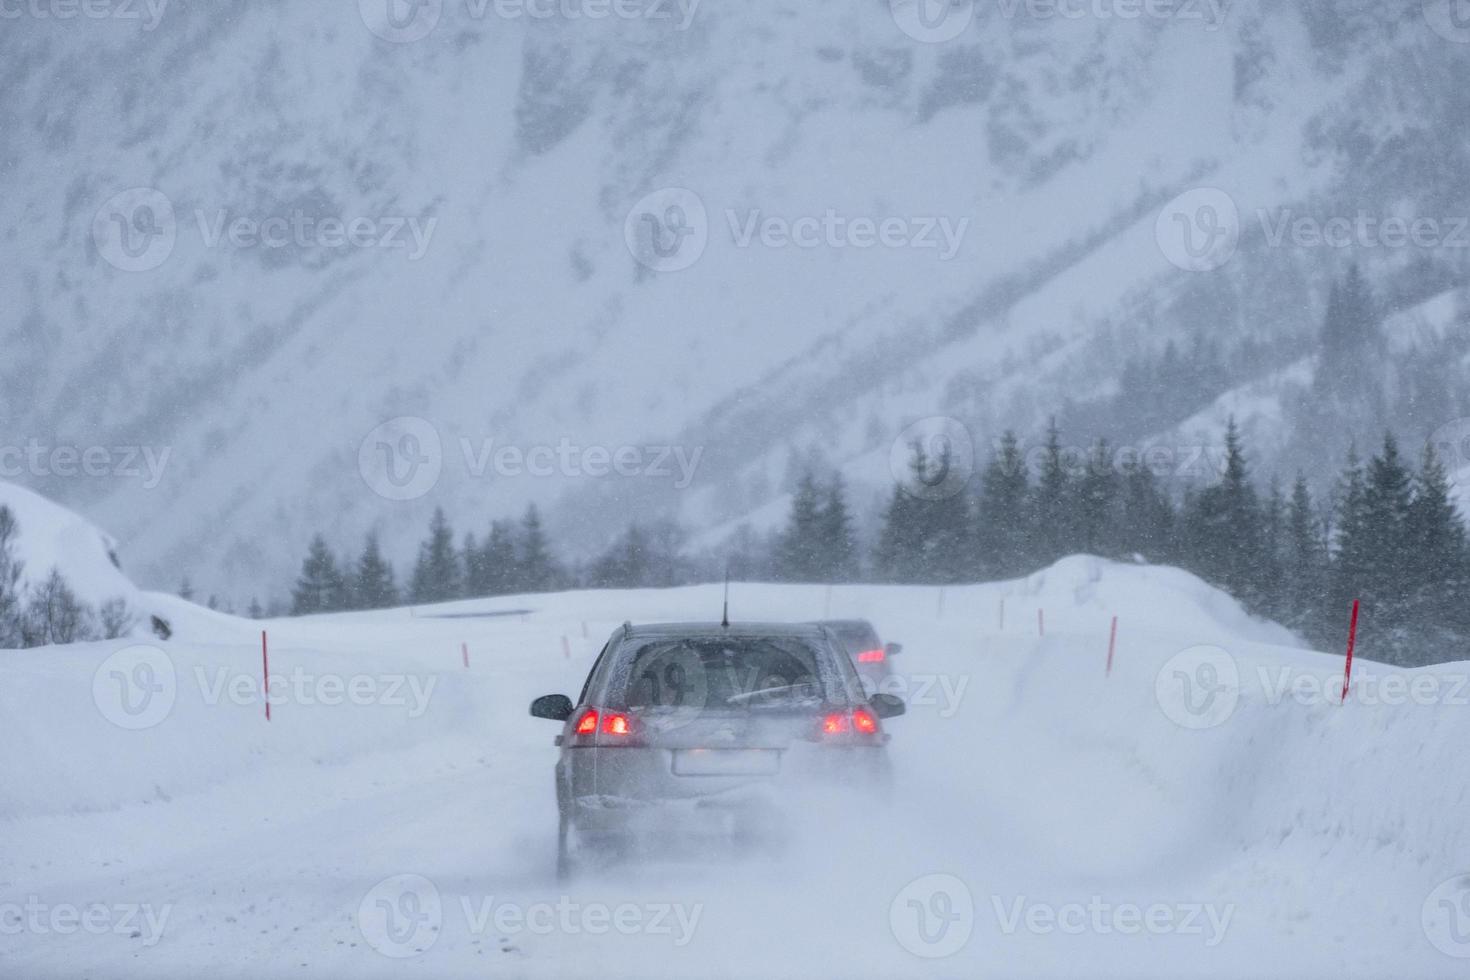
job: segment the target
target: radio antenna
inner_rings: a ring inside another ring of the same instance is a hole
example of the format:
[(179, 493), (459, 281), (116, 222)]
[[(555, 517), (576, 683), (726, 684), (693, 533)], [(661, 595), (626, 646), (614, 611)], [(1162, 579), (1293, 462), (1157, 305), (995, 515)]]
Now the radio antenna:
[(729, 617), (729, 570), (727, 565), (725, 572), (724, 583), (724, 598), (721, 627), (724, 628), (729, 628), (730, 624)]

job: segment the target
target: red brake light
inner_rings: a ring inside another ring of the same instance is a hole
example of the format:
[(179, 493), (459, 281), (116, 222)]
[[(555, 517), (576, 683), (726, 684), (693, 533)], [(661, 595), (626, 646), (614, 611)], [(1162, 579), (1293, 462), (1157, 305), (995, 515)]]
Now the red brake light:
[(858, 663), (880, 663), (885, 661), (886, 657), (886, 651), (882, 648), (870, 650), (859, 652), (856, 658)]
[(853, 729), (860, 734), (876, 734), (879, 729), (877, 720), (870, 712), (863, 708), (858, 708), (853, 711), (852, 719)]
[(576, 735), (591, 735), (596, 732), (598, 725), (598, 715), (597, 711), (593, 709), (589, 709), (581, 716), (576, 725), (574, 731)]
[(617, 736), (629, 736), (631, 732), (629, 717), (625, 714), (619, 713), (608, 713), (602, 720), (602, 733)]
[(849, 730), (848, 716), (844, 713), (832, 713), (824, 717), (822, 724), (822, 733), (828, 735), (842, 734)]

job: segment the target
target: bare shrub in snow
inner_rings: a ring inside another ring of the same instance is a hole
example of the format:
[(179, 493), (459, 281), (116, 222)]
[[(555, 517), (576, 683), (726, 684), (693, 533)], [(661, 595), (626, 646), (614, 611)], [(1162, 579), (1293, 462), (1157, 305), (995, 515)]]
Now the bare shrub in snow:
[(8, 507), (0, 506), (0, 648), (17, 648), (23, 645), (22, 626), (22, 597), (19, 581), (24, 564), (15, 556), (14, 543), (19, 534), (19, 528), (13, 514)]
[(46, 580), (39, 585), (32, 585), (22, 619), (22, 633), (26, 646), (38, 646), (77, 643), (97, 638), (96, 617), (92, 609), (78, 598), (57, 569), (53, 569)]
[(129, 634), (136, 622), (136, 618), (126, 601), (120, 597), (115, 597), (105, 601), (100, 607), (98, 613), (98, 622), (103, 639), (117, 639)]

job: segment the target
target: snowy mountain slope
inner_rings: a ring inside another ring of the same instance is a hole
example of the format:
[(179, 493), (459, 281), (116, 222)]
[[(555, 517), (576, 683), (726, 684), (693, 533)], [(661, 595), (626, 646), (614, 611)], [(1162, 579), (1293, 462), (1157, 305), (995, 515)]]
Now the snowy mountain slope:
[[(881, 4), (820, 3), (700, 4), (689, 21), (504, 19), (482, 4), (446, 4), (431, 34), (411, 44), (380, 40), (351, 5), (171, 4), (157, 22), (19, 19), (2, 37), (4, 168), (19, 193), (0, 202), (6, 360), (0, 382), (5, 440), (171, 449), (162, 481), (73, 481), (42, 471), (24, 479), (116, 529), (146, 583), (170, 587), (182, 569), (207, 591), (278, 593), (316, 529), (344, 548), (377, 524), (394, 553), (406, 556), (435, 504), (477, 523), (574, 490), (554, 523), (572, 549), (597, 548), (630, 514), (676, 508), (694, 524), (737, 520), (776, 499), (790, 455), (817, 446), (856, 476), (870, 472), (908, 421), (940, 412), (964, 419), (986, 443), (1000, 425), (1033, 426), (1065, 397), (1104, 389), (1127, 353), (1197, 329), (1271, 338), (1313, 330), (1336, 251), (1269, 248), (1255, 210), (1290, 204), (1326, 214), (1409, 203), (1450, 215), (1465, 202), (1453, 163), (1466, 153), (1449, 135), (1464, 108), (1454, 83), (1466, 50), (1429, 30), (1418, 6), (1237, 4), (1218, 26), (1188, 21), (1032, 20), (982, 8), (969, 32), (947, 44), (915, 43)], [(490, 439), (497, 446), (679, 447), (702, 451), (692, 487), (673, 477), (515, 476), (475, 469)], [(1202, 184), (1226, 188), (1242, 213), (1240, 253), (1207, 276), (1175, 269), (1156, 237), (1158, 213), (1177, 193)], [(688, 269), (654, 272), (635, 261), (624, 239), (629, 212), (647, 193), (670, 186), (690, 189), (706, 212), (707, 246)], [(408, 502), (385, 500), (361, 471), (359, 450), (382, 421), (420, 417), (440, 442), (433, 488)], [(903, 240), (936, 247), (790, 246), (747, 230), (831, 213), (845, 221), (899, 219)], [(114, 223), (139, 200), (114, 196), (139, 186), (161, 193), (174, 217), (160, 264), (127, 257)], [(230, 221), (365, 219), (364, 245), (330, 244), (318, 225), (274, 248)], [(1408, 255), (1381, 256), (1388, 276)]]
[[(1072, 558), (1022, 581), (947, 588), (733, 586), (737, 619), (865, 614), (906, 647), (896, 665), (910, 713), (888, 723), (899, 780), (891, 813), (867, 804), (825, 809), (781, 861), (671, 858), (558, 886), (553, 879), (552, 727), (524, 714), (531, 696), (577, 688), (605, 635), (620, 621), (704, 618), (719, 605), (719, 588), (580, 593), (269, 622), (276, 695), (268, 724), (258, 694), (259, 649), (245, 636), (214, 644), (172, 644), (155, 666), (173, 669), (168, 706), (129, 730), (112, 723), (119, 695), (93, 679), (118, 663), (115, 643), (7, 654), (0, 701), (13, 733), (0, 747), (4, 818), (13, 847), (0, 854), (0, 902), (144, 908), (131, 930), (0, 933), (0, 965), (15, 975), (476, 975), (495, 970), (530, 976), (721, 975), (1281, 976), (1457, 976), (1465, 947), (1452, 919), (1465, 857), (1462, 663), (1403, 673), (1360, 662), (1349, 704), (1337, 704), (1342, 657), (1299, 650), (1281, 628), (1247, 618), (1233, 600), (1179, 571)], [(627, 903), (680, 907), (688, 932), (592, 930), (582, 912)], [(409, 895), (436, 895), (423, 929), (385, 929), (372, 913)], [(573, 909), (545, 931), (478, 914), (485, 901), (529, 913), (543, 904)], [(354, 704), (312, 703), (326, 678), (367, 682), (374, 695)], [(918, 929), (910, 899), (950, 916), (951, 930)], [(387, 698), (389, 678), (415, 680), (428, 697)], [(1103, 671), (1111, 616), (1121, 623), (1112, 674)], [(1167, 928), (1137, 926), (1148, 909), (1174, 918)], [(208, 700), (241, 677), (240, 696)], [(464, 617), (520, 607), (525, 616)], [(1035, 610), (1045, 610), (1046, 638), (1037, 638)]]

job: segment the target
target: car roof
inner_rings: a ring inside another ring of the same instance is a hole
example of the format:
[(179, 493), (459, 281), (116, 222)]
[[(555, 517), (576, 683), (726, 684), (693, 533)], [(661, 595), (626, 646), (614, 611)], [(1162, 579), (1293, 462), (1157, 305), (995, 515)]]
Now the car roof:
[(631, 638), (659, 638), (782, 637), (814, 640), (826, 638), (828, 632), (822, 624), (806, 623), (739, 622), (726, 626), (719, 623), (703, 622), (685, 622), (630, 625), (624, 627), (624, 634)]
[(864, 629), (873, 630), (874, 628), (871, 622), (865, 619), (835, 619), (814, 621), (815, 625), (836, 629)]

